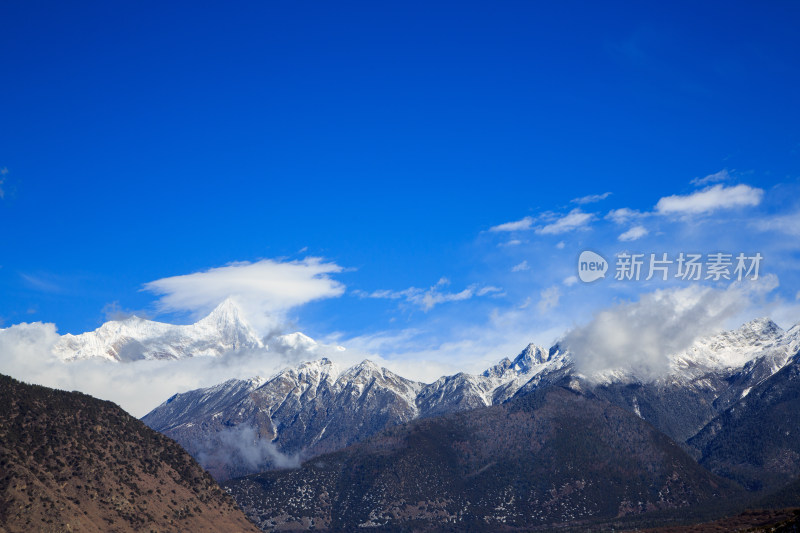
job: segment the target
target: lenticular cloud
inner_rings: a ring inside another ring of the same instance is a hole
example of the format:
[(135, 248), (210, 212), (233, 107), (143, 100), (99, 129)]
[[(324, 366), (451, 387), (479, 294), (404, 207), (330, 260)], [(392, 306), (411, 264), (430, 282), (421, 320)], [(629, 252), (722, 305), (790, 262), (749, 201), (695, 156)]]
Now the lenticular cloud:
[(162, 311), (189, 311), (198, 316), (204, 315), (228, 297), (233, 297), (242, 306), (253, 325), (263, 333), (281, 322), (286, 312), (293, 308), (315, 300), (341, 296), (345, 290), (345, 286), (329, 276), (344, 270), (341, 266), (331, 262), (324, 262), (319, 258), (309, 257), (300, 261), (282, 262), (266, 259), (255, 262), (239, 262), (190, 274), (164, 278), (144, 284), (144, 289), (160, 295), (158, 304)]

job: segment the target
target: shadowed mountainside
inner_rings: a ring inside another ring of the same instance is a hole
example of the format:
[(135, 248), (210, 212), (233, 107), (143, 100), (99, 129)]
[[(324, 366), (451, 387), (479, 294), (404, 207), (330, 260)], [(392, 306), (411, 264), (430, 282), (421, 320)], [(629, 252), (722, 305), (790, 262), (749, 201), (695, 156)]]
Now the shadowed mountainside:
[(697, 465), (677, 444), (638, 417), (603, 400), (562, 387), (551, 387), (497, 406), (467, 411), (390, 428), (367, 440), (339, 452), (320, 456), (305, 463), (300, 469), (267, 472), (229, 481), (225, 484), (251, 519), (265, 530), (285, 530), (313, 525), (318, 530), (349, 531), (364, 527), (388, 530), (428, 531), (433, 530), (507, 531), (570, 524), (574, 527), (653, 512), (682, 509), (726, 497), (739, 498), (741, 490)]

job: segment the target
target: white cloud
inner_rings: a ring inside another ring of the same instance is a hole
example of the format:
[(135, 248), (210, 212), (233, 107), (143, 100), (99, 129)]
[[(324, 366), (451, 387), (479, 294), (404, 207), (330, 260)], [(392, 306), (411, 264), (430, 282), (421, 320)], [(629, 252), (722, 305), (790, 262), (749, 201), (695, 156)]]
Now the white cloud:
[(577, 198), (571, 200), (571, 202), (581, 205), (599, 202), (609, 197), (613, 193), (609, 192), (604, 192), (606, 193), (589, 195)]
[(502, 294), (502, 289), (492, 286), (479, 287), (476, 283), (471, 285), (459, 292), (444, 292), (440, 289), (449, 285), (450, 281), (443, 277), (433, 286), (427, 289), (412, 287), (402, 290), (377, 290), (370, 293), (362, 291), (353, 291), (361, 297), (381, 299), (401, 299), (408, 303), (415, 305), (427, 312), (437, 305), (442, 303), (468, 300), (475, 296), (484, 296), (488, 294)]
[(579, 229), (585, 228), (594, 218), (593, 214), (582, 212), (578, 207), (566, 215), (544, 226), (536, 228), (536, 233), (541, 234), (560, 234)]
[(565, 243), (564, 241), (560, 241), (560, 242), (556, 244), (556, 248), (559, 249), (564, 249), (565, 247)]
[(622, 208), (618, 209), (612, 210), (604, 217), (618, 224), (623, 224), (627, 222), (632, 219), (636, 219), (645, 216), (641, 212), (627, 208)]
[(562, 283), (566, 286), (571, 286), (577, 283), (579, 281), (578, 280), (577, 276), (573, 275), (564, 279)]
[(505, 223), (491, 227), (489, 231), (496, 232), (508, 232), (525, 230), (530, 229), (533, 223), (533, 219), (528, 216), (520, 220)]
[(486, 286), (479, 289), (476, 293), (477, 296), (484, 296), (488, 294), (494, 294), (499, 296), (504, 294), (502, 289), (498, 287), (492, 286)]
[(625, 242), (629, 241), (633, 241), (645, 236), (648, 234), (648, 230), (642, 226), (638, 225), (631, 228), (627, 231), (618, 236), (618, 240)]
[(726, 289), (713, 289), (708, 287), (696, 286), (680, 289), (661, 290), (641, 295), (639, 301), (623, 303), (597, 312), (588, 324), (574, 328), (566, 334), (561, 344), (573, 355), (577, 369), (588, 376), (602, 371), (619, 369), (632, 371), (637, 377), (647, 380), (655, 379), (669, 370), (669, 356), (689, 347), (697, 338), (716, 332), (726, 321), (747, 309), (758, 296), (766, 294), (777, 286), (777, 279), (772, 276), (761, 283), (733, 284)]
[(559, 302), (561, 294), (559, 287), (554, 285), (541, 291), (540, 294), (540, 299), (538, 303), (538, 309), (541, 314), (545, 313), (549, 310), (555, 308)]
[(798, 291), (795, 296), (796, 301), (797, 300), (800, 300), (800, 291)]
[(762, 231), (775, 231), (794, 236), (800, 236), (800, 212), (786, 215), (778, 215), (764, 218), (754, 221), (753, 225), (758, 229)]
[(697, 186), (701, 186), (730, 180), (730, 176), (726, 168), (720, 171), (706, 176), (701, 178), (696, 178), (691, 181), (691, 184)]
[(498, 247), (502, 247), (515, 246), (522, 244), (522, 241), (517, 239), (513, 239), (506, 242), (498, 244)]
[(511, 270), (512, 272), (516, 272), (525, 271), (530, 269), (530, 267), (528, 264), (527, 260), (523, 260), (522, 262), (514, 266)]
[(283, 321), (286, 311), (314, 300), (341, 296), (345, 291), (344, 285), (330, 278), (330, 274), (342, 272), (342, 267), (330, 262), (324, 262), (319, 258), (310, 257), (300, 261), (282, 262), (266, 259), (256, 262), (238, 262), (196, 273), (165, 278), (146, 283), (143, 289), (160, 295), (157, 305), (163, 311), (190, 311), (196, 316), (203, 316), (228, 297), (234, 297), (242, 307), (251, 323), (263, 333)]
[(765, 191), (742, 184), (731, 187), (725, 187), (722, 183), (685, 196), (675, 195), (661, 198), (656, 205), (656, 210), (659, 214), (668, 215), (672, 214), (687, 215), (709, 213), (719, 209), (759, 205)]

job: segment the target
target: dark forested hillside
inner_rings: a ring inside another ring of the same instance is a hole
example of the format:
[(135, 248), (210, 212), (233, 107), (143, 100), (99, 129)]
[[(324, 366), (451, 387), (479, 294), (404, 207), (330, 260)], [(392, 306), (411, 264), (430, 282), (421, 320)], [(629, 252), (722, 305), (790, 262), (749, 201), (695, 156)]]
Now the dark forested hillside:
[(424, 420), (392, 428), (358, 445), (308, 461), (300, 469), (267, 472), (225, 483), (248, 515), (264, 529), (288, 529), (299, 527), (348, 531), (367, 526), (382, 529), (408, 528), (498, 531), (561, 524), (582, 525), (652, 512), (682, 509), (722, 497), (738, 497), (739, 489), (703, 469), (674, 442), (641, 419), (609, 403), (562, 387), (552, 387), (501, 405)]
[(26, 385), (6, 376), (0, 377), (0, 531), (80, 531), (84, 532), (139, 531), (257, 531), (235, 504), (178, 444), (150, 429), (115, 405), (80, 393), (60, 391), (38, 386)]

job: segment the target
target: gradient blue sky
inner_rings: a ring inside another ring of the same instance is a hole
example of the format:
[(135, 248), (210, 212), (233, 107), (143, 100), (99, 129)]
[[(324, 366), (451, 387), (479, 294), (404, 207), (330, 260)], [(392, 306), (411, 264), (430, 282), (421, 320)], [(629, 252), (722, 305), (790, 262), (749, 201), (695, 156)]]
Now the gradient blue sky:
[[(187, 321), (204, 309), (170, 309), (144, 284), (245, 261), (292, 262), (315, 256), (342, 269), (322, 275), (338, 283), (340, 294), (282, 308), (282, 327), (383, 352), (434, 351), (461, 343), (476, 351), (503, 335), (545, 342), (604, 306), (663, 287), (656, 284), (569, 284), (578, 253), (588, 247), (610, 256), (621, 250), (763, 252), (765, 272), (780, 281), (759, 304), (788, 322), (797, 310), (800, 221), (800, 31), (800, 2), (247, 2), (232, 4), (201, 2), (42, 2), (25, 0), (0, 3), (0, 312), (3, 327), (25, 321), (55, 322), (61, 332), (78, 333), (96, 328), (108, 317), (136, 310), (165, 321)], [(691, 195), (716, 185), (722, 192), (705, 210), (664, 214), (654, 208), (662, 197)], [(591, 215), (559, 232), (543, 230), (571, 213)], [(607, 218), (609, 211), (623, 207), (641, 213), (621, 225)], [(741, 184), (751, 201), (737, 204), (725, 194)], [(648, 233), (635, 241), (619, 241), (619, 235), (641, 225)], [(518, 231), (490, 231), (500, 224), (523, 220)], [(604, 199), (584, 204), (574, 199), (608, 193)]]

